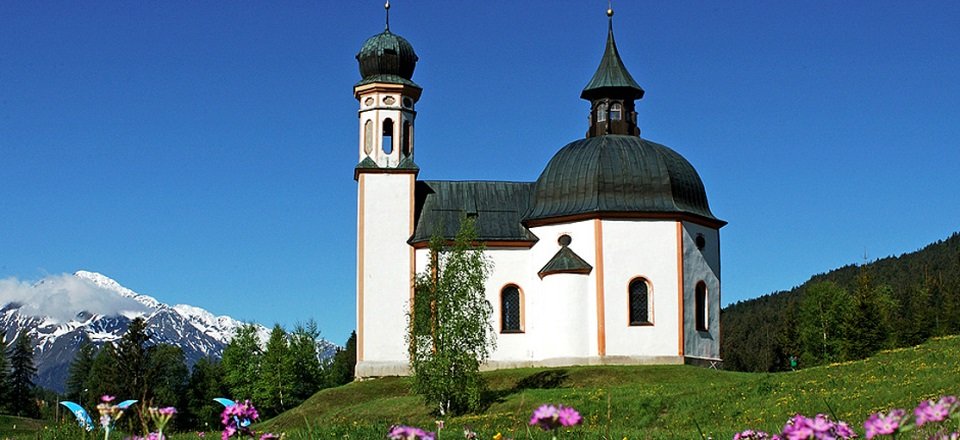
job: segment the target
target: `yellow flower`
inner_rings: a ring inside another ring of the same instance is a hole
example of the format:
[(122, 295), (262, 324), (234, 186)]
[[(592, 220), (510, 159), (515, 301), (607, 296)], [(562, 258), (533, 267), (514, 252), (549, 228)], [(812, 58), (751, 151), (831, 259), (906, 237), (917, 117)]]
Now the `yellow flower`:
[(503, 437), (501, 433), (499, 432), (493, 436), (493, 440), (502, 440)]

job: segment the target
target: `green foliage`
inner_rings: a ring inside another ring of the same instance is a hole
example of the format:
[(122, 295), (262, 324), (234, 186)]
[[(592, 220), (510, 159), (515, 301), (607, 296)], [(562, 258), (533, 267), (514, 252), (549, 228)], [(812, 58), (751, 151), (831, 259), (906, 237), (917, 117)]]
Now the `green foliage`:
[(850, 329), (853, 299), (845, 289), (830, 281), (825, 281), (809, 286), (800, 302), (799, 318), (796, 323), (801, 343), (803, 365), (815, 365), (839, 361), (845, 359), (848, 351), (846, 336)]
[(475, 246), (476, 238), (475, 224), (472, 218), (464, 217), (452, 247), (446, 248), (442, 238), (435, 236), (430, 245), (431, 259), (423, 273), (417, 275), (414, 306), (410, 317), (411, 331), (407, 338), (414, 381), (414, 390), (423, 397), (428, 406), (438, 408), (440, 414), (452, 413), (460, 414), (480, 408), (484, 383), (478, 372), (480, 364), (486, 360), (493, 346), (493, 329), (491, 323), (492, 307), (485, 297), (485, 284), (491, 265), (482, 252), (484, 248)]
[(5, 410), (6, 404), (9, 400), (10, 392), (10, 379), (9, 364), (7, 352), (4, 348), (6, 345), (4, 341), (0, 337), (0, 411)]
[(260, 373), (260, 359), (262, 355), (255, 326), (251, 324), (245, 324), (237, 329), (236, 333), (230, 342), (224, 350), (222, 361), (224, 372), (224, 381), (232, 399), (240, 401), (254, 398), (256, 393), (256, 383)]
[(887, 347), (891, 339), (890, 334), (891, 329), (890, 318), (892, 311), (891, 296), (889, 286), (875, 286), (871, 277), (867, 271), (862, 268), (856, 279), (853, 297), (853, 307), (847, 340), (849, 345), (849, 359), (862, 359), (870, 356), (882, 349)]
[(280, 325), (276, 324), (272, 331), (261, 359), (260, 373), (256, 385), (254, 401), (264, 417), (269, 417), (279, 413), (289, 407), (294, 378), (294, 366), (287, 340), (287, 334)]
[[(170, 344), (160, 344), (155, 346), (149, 347), (147, 367), (147, 383), (150, 390), (151, 399), (147, 402), (148, 406), (160, 407), (173, 406), (182, 408), (183, 398), (190, 372), (187, 367), (185, 356), (181, 348)], [(181, 426), (180, 417), (174, 417), (171, 427)]]
[(334, 355), (330, 363), (326, 365), (323, 371), (325, 387), (334, 387), (347, 384), (354, 380), (354, 376), (357, 356), (356, 351), (356, 332), (352, 331), (343, 349), (338, 349)]
[(9, 413), (19, 416), (34, 417), (39, 416), (39, 409), (35, 398), (36, 394), (33, 379), (36, 374), (36, 368), (33, 363), (34, 347), (31, 336), (25, 331), (21, 331), (10, 350), (9, 356), (10, 362), (8, 409)]
[(817, 349), (811, 344), (809, 316), (802, 316), (800, 305), (813, 286), (826, 281), (832, 282), (849, 295), (852, 303), (845, 330), (832, 332), (842, 337), (844, 346), (840, 357), (832, 357), (829, 361), (861, 358), (886, 347), (915, 346), (930, 337), (960, 333), (960, 233), (955, 233), (947, 239), (929, 245), (917, 252), (884, 258), (861, 266), (846, 266), (827, 273), (814, 276), (807, 282), (793, 289), (730, 305), (721, 311), (721, 353), (725, 368), (742, 371), (783, 371), (789, 369), (789, 355), (801, 357), (801, 367), (823, 362), (823, 344)]
[(106, 394), (115, 396), (120, 394), (121, 386), (117, 379), (119, 374), (117, 354), (113, 344), (105, 344), (97, 353), (94, 357), (89, 373), (86, 379), (83, 394), (81, 405), (87, 408), (94, 408), (99, 401), (100, 396)]
[(96, 353), (96, 348), (88, 341), (84, 341), (78, 350), (68, 369), (68, 376), (66, 381), (65, 398), (72, 401), (79, 402), (83, 402), (84, 398), (84, 391), (87, 387), (86, 381), (90, 374)]
[(297, 324), (290, 336), (290, 356), (293, 367), (292, 376), (292, 384), (290, 392), (290, 407), (297, 405), (323, 387), (323, 371), (318, 350), (317, 343), (320, 333), (316, 321), (311, 319), (305, 324)]
[(193, 367), (185, 392), (184, 405), (185, 412), (176, 417), (182, 422), (182, 426), (187, 426), (199, 429), (208, 429), (219, 426), (220, 420), (219, 415), (222, 410), (222, 406), (212, 400), (217, 397), (223, 397), (229, 394), (224, 384), (224, 371), (220, 362), (201, 357)]
[(119, 394), (143, 402), (148, 400), (150, 390), (148, 386), (147, 376), (148, 358), (147, 347), (150, 337), (146, 330), (146, 321), (139, 317), (131, 321), (127, 330), (116, 345), (116, 369), (114, 378), (119, 385)]

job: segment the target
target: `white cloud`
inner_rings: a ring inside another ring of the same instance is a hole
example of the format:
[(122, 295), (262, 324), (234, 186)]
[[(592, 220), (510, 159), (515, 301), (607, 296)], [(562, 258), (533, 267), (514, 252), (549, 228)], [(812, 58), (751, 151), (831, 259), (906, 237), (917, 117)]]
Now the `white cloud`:
[(121, 296), (115, 292), (97, 286), (87, 280), (81, 279), (69, 274), (49, 275), (36, 282), (23, 281), (16, 278), (0, 279), (0, 304), (5, 305), (13, 302), (23, 304), (20, 313), (31, 316), (47, 316), (60, 322), (71, 321), (80, 311), (109, 316), (124, 313), (146, 313), (150, 311), (146, 306), (132, 299)]

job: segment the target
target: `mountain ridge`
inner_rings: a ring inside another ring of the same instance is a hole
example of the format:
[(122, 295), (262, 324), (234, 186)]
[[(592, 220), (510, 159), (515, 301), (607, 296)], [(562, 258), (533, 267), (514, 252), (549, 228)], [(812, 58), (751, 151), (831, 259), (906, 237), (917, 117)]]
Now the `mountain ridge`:
[[(80, 270), (71, 275), (49, 276), (31, 285), (4, 280), (0, 287), (0, 323), (5, 329), (4, 340), (9, 345), (21, 331), (26, 330), (35, 343), (34, 362), (37, 368), (36, 385), (56, 391), (63, 391), (70, 363), (82, 344), (89, 342), (98, 348), (120, 339), (133, 319), (140, 317), (145, 320), (153, 343), (177, 345), (184, 353), (189, 367), (204, 356), (219, 359), (236, 330), (245, 323), (226, 315), (216, 315), (202, 308), (185, 304), (168, 305), (151, 296), (142, 294), (125, 287), (111, 278), (96, 272)], [(323, 359), (333, 355), (337, 345), (318, 338), (318, 351)], [(254, 322), (261, 345), (265, 345), (271, 329)]]

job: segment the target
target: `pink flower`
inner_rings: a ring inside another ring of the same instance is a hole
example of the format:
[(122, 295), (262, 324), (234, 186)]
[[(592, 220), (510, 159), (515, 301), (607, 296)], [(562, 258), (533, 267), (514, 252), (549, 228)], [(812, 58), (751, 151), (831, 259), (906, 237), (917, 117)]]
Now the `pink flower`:
[(115, 396), (107, 395), (106, 394), (101, 396), (101, 401), (105, 403), (109, 403), (115, 400)]
[(929, 400), (921, 402), (914, 411), (917, 426), (921, 426), (930, 422), (941, 422), (947, 419), (952, 411), (956, 408), (957, 398), (953, 396), (945, 396), (936, 402)]
[(436, 434), (432, 432), (429, 432), (419, 428), (409, 426), (397, 425), (393, 425), (388, 432), (387, 438), (391, 440), (436, 440)]
[(536, 409), (533, 413), (529, 424), (532, 426), (538, 426), (544, 430), (555, 430), (562, 426), (566, 427), (578, 425), (582, 422), (582, 418), (578, 412), (572, 407), (557, 406), (546, 404)]
[(898, 431), (907, 411), (900, 409), (893, 409), (888, 414), (878, 413), (872, 414), (864, 423), (866, 434), (868, 440), (878, 435), (889, 435)]

